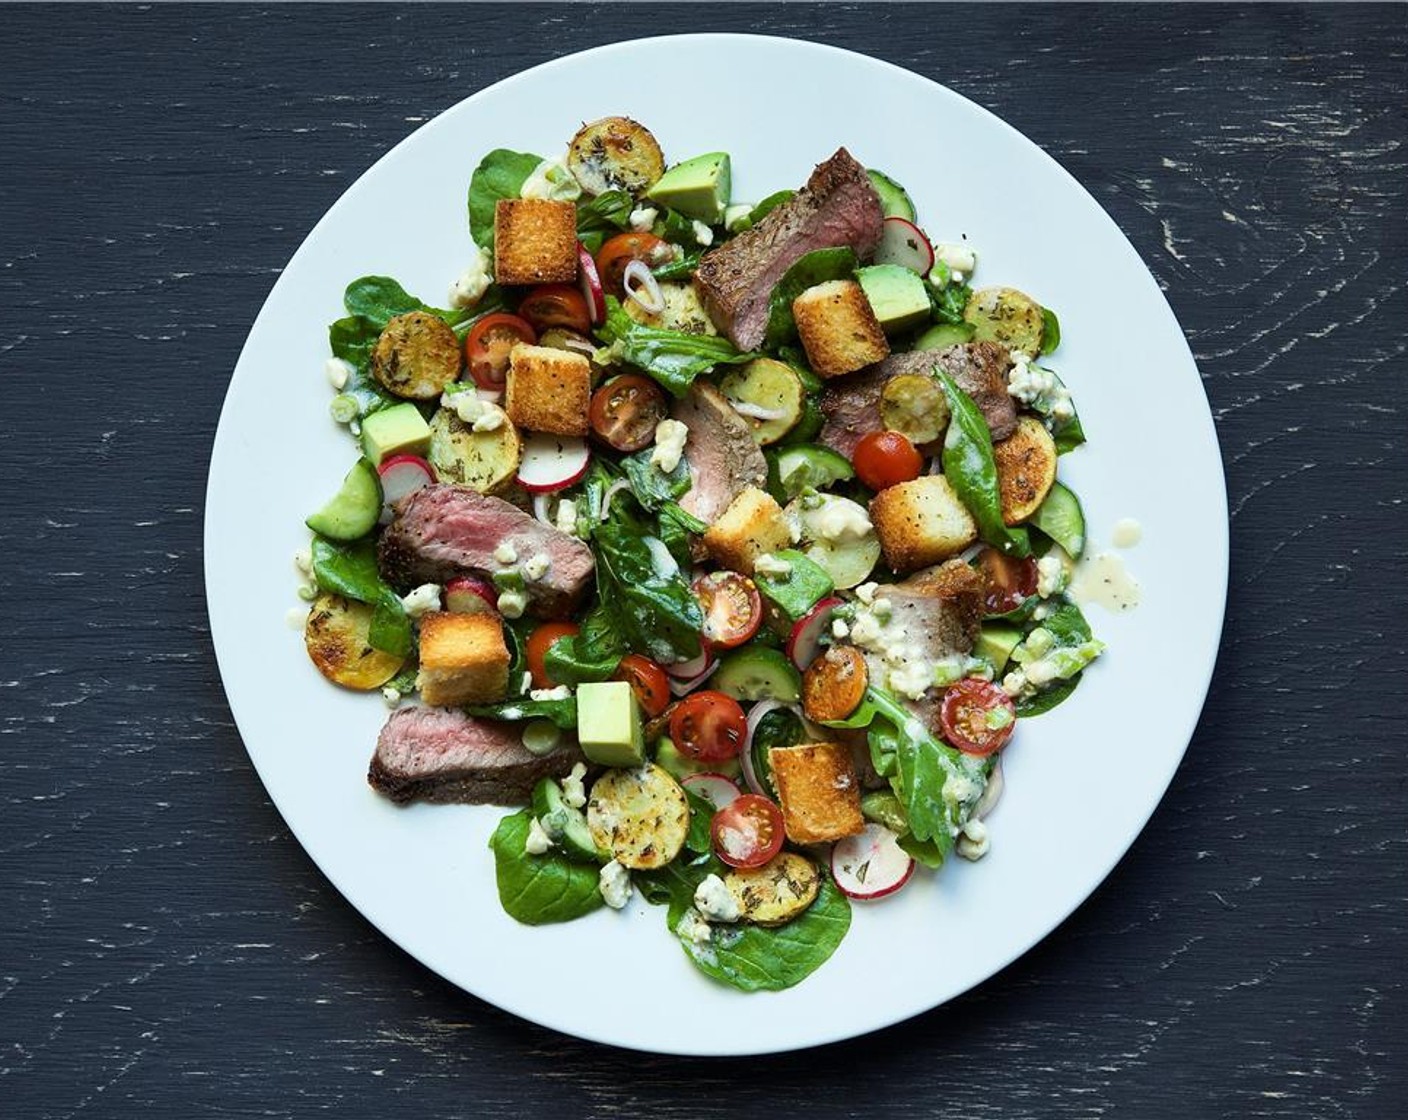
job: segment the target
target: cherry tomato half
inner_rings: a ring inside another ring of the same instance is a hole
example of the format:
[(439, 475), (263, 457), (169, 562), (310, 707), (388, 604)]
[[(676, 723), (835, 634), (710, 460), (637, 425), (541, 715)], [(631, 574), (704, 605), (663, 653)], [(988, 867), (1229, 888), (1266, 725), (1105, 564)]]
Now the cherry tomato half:
[(541, 625), (532, 631), (526, 643), (526, 659), (534, 688), (553, 688), (559, 683), (548, 674), (545, 663), (545, 659), (548, 649), (561, 638), (576, 636), (581, 630), (576, 624), (562, 622), (549, 622)]
[(662, 667), (652, 660), (637, 654), (630, 654), (622, 658), (613, 679), (628, 681), (647, 718), (659, 717), (670, 704), (671, 697), (667, 675)]
[(466, 337), (464, 344), (465, 359), (473, 379), (482, 389), (499, 390), (505, 386), (511, 349), (518, 343), (535, 344), (537, 336), (532, 326), (521, 317), (501, 312), (487, 315), (475, 322)]
[(1032, 557), (1014, 558), (992, 548), (985, 548), (976, 558), (977, 569), (987, 582), (984, 603), (987, 615), (1000, 615), (1016, 609), (1029, 597), (1037, 592), (1038, 572), (1036, 560)]
[(746, 718), (739, 704), (730, 697), (718, 691), (705, 690), (688, 695), (674, 707), (669, 720), (669, 735), (676, 748), (689, 757), (699, 761), (715, 762), (737, 757), (746, 741)]
[(753, 580), (739, 573), (730, 571), (716, 571), (699, 577), (693, 584), (693, 591), (701, 606), (704, 618), (703, 635), (710, 644), (719, 648), (733, 648), (745, 642), (757, 632), (763, 616), (760, 594)]
[(519, 305), (518, 313), (540, 333), (554, 327), (564, 328), (585, 334), (591, 328), (591, 319), (585, 298), (577, 286), (563, 284), (547, 284), (532, 289)]
[(779, 853), (784, 839), (784, 822), (780, 808), (769, 799), (755, 794), (743, 794), (714, 814), (711, 824), (711, 836), (714, 849), (721, 860), (735, 868), (752, 868), (762, 866)]
[(646, 377), (634, 374), (626, 374), (613, 379), (596, 390), (591, 399), (589, 410), (589, 422), (593, 433), (610, 447), (626, 453), (642, 450), (653, 442), (656, 426), (667, 416), (667, 405), (664, 393), (657, 383)]
[(924, 459), (908, 437), (897, 431), (883, 430), (866, 434), (859, 440), (852, 458), (857, 475), (866, 486), (877, 492), (891, 486), (917, 478), (923, 469)]
[(965, 678), (952, 685), (945, 691), (940, 708), (940, 720), (945, 736), (951, 744), (966, 753), (982, 756), (992, 754), (1006, 744), (1014, 731), (1017, 718), (1013, 702), (1000, 687), (993, 683), (975, 678)]
[(641, 260), (652, 267), (671, 258), (673, 253), (669, 243), (649, 233), (639, 232), (628, 232), (611, 237), (602, 245), (595, 258), (600, 280), (604, 291), (619, 298), (624, 297), (624, 275), (627, 265), (633, 260)]

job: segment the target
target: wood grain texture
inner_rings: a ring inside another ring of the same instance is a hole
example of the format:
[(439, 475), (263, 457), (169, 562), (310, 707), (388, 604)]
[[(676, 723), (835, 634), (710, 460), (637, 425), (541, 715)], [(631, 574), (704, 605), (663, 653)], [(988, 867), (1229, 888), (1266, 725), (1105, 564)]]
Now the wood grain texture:
[[(6, 436), (0, 443), (0, 586), (9, 623), (0, 654), (0, 1103), (4, 1116), (647, 1116), (1142, 1117), (1401, 1117), (1408, 1094), (1405, 754), (1405, 331), (1408, 38), (1402, 7), (721, 7), (383, 7), (6, 8), (0, 66), (0, 389)], [(247, 329), (280, 269), (317, 218), (364, 168), (425, 120), (490, 82), (554, 56), (643, 32), (708, 29), (799, 35), (861, 50), (939, 79), (1008, 120), (1062, 161), (1116, 218), (1162, 284), (1196, 351), (1222, 439), (1232, 513), (1232, 588), (1218, 673), (1196, 738), (1163, 806), (1108, 882), (1051, 938), (975, 992), (902, 1026), (825, 1050), (749, 1062), (684, 1061), (607, 1051), (524, 1024), (449, 987), (383, 940), (320, 877), (269, 804), (240, 746), (215, 672), (202, 597), (200, 533), (207, 456), (225, 386)]]

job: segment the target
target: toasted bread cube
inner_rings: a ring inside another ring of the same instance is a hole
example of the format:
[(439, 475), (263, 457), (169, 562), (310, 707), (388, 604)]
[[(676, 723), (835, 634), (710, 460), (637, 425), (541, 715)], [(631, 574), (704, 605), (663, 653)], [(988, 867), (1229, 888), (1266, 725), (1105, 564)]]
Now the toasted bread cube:
[(512, 349), (507, 377), (505, 409), (514, 426), (528, 430), (566, 436), (585, 436), (589, 430), (588, 412), (591, 390), (591, 362), (581, 354), (557, 349), (519, 344)]
[(772, 779), (778, 793), (788, 839), (799, 844), (828, 842), (859, 833), (865, 827), (860, 806), (860, 785), (849, 748), (839, 743), (816, 743), (769, 750)]
[(791, 547), (791, 536), (780, 506), (769, 493), (755, 487), (748, 487), (741, 492), (703, 535), (703, 544), (708, 553), (721, 567), (751, 575), (758, 557)]
[(793, 301), (792, 309), (800, 338), (813, 371), (824, 379), (856, 371), (885, 358), (890, 352), (886, 337), (861, 286), (851, 280), (835, 280), (816, 285), (804, 291)]
[(576, 280), (578, 265), (575, 206), (570, 202), (539, 199), (501, 199), (496, 203), (495, 218), (494, 261), (495, 281), (501, 285), (520, 285), (570, 281)]
[(929, 475), (882, 489), (871, 501), (869, 509), (887, 563), (895, 572), (908, 572), (940, 562), (962, 551), (977, 538), (977, 527), (972, 516), (942, 475)]
[(432, 706), (454, 706), (495, 702), (503, 698), (507, 690), (510, 656), (499, 620), (494, 615), (445, 612), (431, 612), (423, 617), (420, 628), (420, 667), (417, 684), (424, 701)]

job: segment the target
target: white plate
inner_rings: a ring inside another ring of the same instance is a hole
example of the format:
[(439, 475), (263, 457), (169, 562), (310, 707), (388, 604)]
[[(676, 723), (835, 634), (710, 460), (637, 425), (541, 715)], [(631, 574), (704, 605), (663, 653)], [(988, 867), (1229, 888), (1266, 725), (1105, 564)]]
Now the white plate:
[[(444, 978), (517, 1015), (575, 1035), (627, 1047), (691, 1055), (778, 1052), (862, 1034), (939, 1005), (992, 975), (1043, 937), (1089, 895), (1127, 849), (1158, 803), (1191, 737), (1215, 660), (1226, 588), (1226, 502), (1218, 446), (1196, 369), (1177, 323), (1151, 276), (1113, 222), (1061, 167), (1003, 122), (949, 90), (894, 66), (821, 45), (762, 37), (704, 35), (616, 44), (543, 65), (475, 94), (415, 132), (360, 178), (318, 223), (284, 271), (255, 323), (233, 376), (214, 445), (206, 513), (206, 579), (213, 638), (228, 697), (249, 754), (284, 819), (329, 879), (382, 932)], [(327, 416), (326, 325), (340, 315), (344, 284), (363, 273), (390, 274), (428, 302), (439, 303), (471, 252), (465, 209), (466, 186), (477, 159), (495, 146), (557, 154), (581, 121), (624, 111), (647, 123), (674, 160), (714, 149), (732, 152), (738, 200), (797, 185), (840, 144), (908, 187), (930, 236), (947, 241), (966, 234), (981, 255), (979, 281), (1021, 287), (1060, 311), (1064, 340), (1052, 363), (1071, 386), (1091, 443), (1063, 460), (1062, 473), (1084, 500), (1095, 545), (1107, 544), (1116, 519), (1138, 517), (1145, 539), (1127, 557), (1144, 590), (1138, 610), (1114, 617), (1092, 607), (1091, 622), (1111, 649), (1069, 703), (1023, 727), (1007, 755), (1007, 793), (992, 819), (993, 851), (977, 865), (955, 862), (880, 904), (856, 906), (852, 929), (831, 961), (792, 991), (745, 996), (697, 974), (664, 926), (663, 911), (640, 904), (557, 927), (522, 928), (500, 911), (486, 840), (501, 810), (469, 807), (395, 807), (368, 789), (364, 771), (386, 711), (376, 695), (351, 695), (322, 682), (284, 616), (297, 603), (291, 554), (308, 539), (301, 520), (337, 487), (354, 450)], [(689, 75), (722, 69), (734, 77), (701, 93)]]

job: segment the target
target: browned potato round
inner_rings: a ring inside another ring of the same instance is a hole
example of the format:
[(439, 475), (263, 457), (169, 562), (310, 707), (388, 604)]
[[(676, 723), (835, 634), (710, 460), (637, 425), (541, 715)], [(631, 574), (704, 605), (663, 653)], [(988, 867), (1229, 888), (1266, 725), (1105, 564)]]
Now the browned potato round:
[(1022, 415), (1012, 435), (994, 445), (994, 458), (997, 471), (1003, 517), (1006, 525), (1016, 525), (1032, 517), (1055, 483), (1057, 468), (1057, 451), (1053, 439), (1041, 421), (1029, 415)]
[(681, 851), (689, 828), (690, 810), (684, 791), (669, 773), (655, 764), (648, 763), (638, 768), (608, 770), (592, 786), (587, 806), (587, 821), (593, 842), (599, 850), (607, 851), (622, 865), (631, 869), (650, 869), (665, 866)]
[(521, 441), (516, 427), (504, 416), (499, 427), (478, 432), (447, 408), (440, 408), (429, 423), (431, 433), (427, 457), (440, 481), (460, 484), (485, 494), (498, 494), (515, 480), (521, 457)]
[(974, 327), (973, 341), (995, 341), (1031, 357), (1037, 356), (1040, 352), (1044, 328), (1043, 310), (1038, 303), (1025, 293), (1011, 287), (987, 287), (973, 292), (963, 312), (963, 318)]
[(802, 691), (804, 712), (812, 721), (823, 722), (845, 719), (852, 714), (861, 703), (868, 685), (868, 672), (863, 654), (853, 646), (831, 646), (813, 660), (804, 673)]
[(802, 914), (816, 898), (820, 887), (820, 877), (816, 867), (808, 859), (794, 852), (783, 851), (762, 867), (750, 870), (736, 869), (730, 871), (724, 878), (725, 886), (738, 902), (743, 920), (764, 926), (779, 926)]
[(305, 645), (310, 658), (321, 673), (332, 682), (351, 689), (369, 690), (381, 687), (400, 670), (405, 659), (371, 647), (368, 639), (373, 607), (329, 593), (323, 593), (313, 603), (305, 624)]
[(664, 174), (664, 159), (658, 143), (648, 129), (629, 118), (612, 116), (584, 125), (572, 139), (567, 160), (569, 168), (586, 193), (597, 194), (614, 189), (627, 191), (638, 197)]
[(883, 388), (879, 407), (882, 425), (887, 429), (899, 432), (908, 438), (917, 446), (927, 445), (945, 434), (950, 417), (950, 411), (942, 388), (934, 377), (924, 374), (900, 374), (890, 379)]
[(390, 320), (375, 344), (371, 358), (371, 369), (378, 382), (391, 393), (401, 397), (417, 400), (432, 400), (439, 397), (446, 385), (456, 380), (461, 368), (460, 346), (452, 328), (438, 317), (422, 311), (413, 311)]

